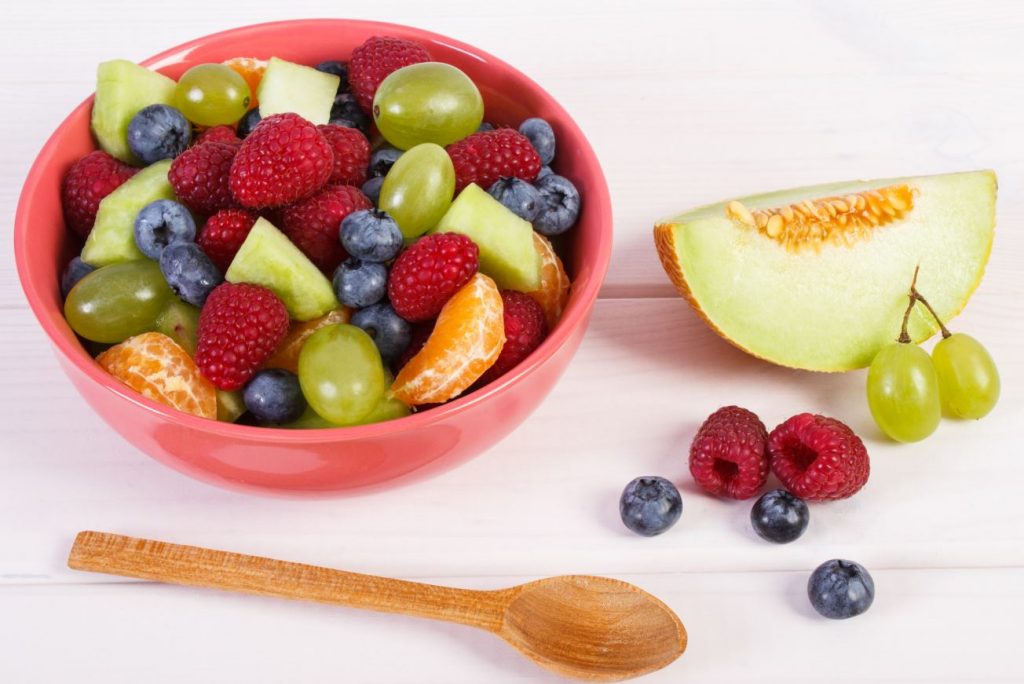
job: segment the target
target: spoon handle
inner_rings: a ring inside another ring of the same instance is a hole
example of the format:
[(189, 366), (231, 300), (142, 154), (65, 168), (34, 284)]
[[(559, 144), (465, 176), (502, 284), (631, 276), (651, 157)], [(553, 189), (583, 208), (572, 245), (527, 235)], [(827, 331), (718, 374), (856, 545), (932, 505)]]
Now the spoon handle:
[(71, 569), (118, 575), (156, 581), (292, 599), (305, 600), (384, 612), (398, 613), (464, 624), (495, 632), (501, 628), (504, 609), (510, 597), (510, 590), (484, 591), (460, 589), (387, 578), (222, 551), (93, 531), (82, 531), (77, 536), (68, 558), (68, 565)]

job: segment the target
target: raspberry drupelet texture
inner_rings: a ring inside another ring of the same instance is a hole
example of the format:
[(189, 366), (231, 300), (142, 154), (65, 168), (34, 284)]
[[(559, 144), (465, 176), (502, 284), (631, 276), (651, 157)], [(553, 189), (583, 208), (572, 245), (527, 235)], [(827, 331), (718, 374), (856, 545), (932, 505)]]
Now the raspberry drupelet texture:
[(534, 181), (541, 167), (540, 157), (528, 139), (516, 130), (507, 127), (493, 130), (478, 132), (450, 145), (446, 148), (452, 160), (456, 175), (456, 192), (460, 191), (470, 183), (475, 183), (486, 190), (501, 178), (515, 177), (528, 182)]
[(281, 229), (302, 252), (319, 268), (326, 273), (331, 273), (347, 256), (339, 238), (339, 227), (343, 219), (354, 211), (372, 208), (372, 204), (357, 187), (345, 185), (330, 185), (311, 197), (284, 208), (281, 213)]
[(287, 333), (289, 326), (288, 312), (281, 300), (267, 288), (247, 283), (223, 283), (210, 293), (201, 311), (198, 329), (198, 342), (195, 360), (202, 374), (221, 390), (231, 391), (241, 388), (272, 353)]
[(348, 74), (350, 86), (361, 108), (369, 114), (372, 110), (373, 98), (380, 83), (391, 73), (403, 67), (418, 63), (430, 61), (430, 55), (423, 46), (400, 38), (375, 36), (370, 38), (354, 50), (348, 65)]
[(403, 318), (411, 322), (425, 321), (436, 317), (448, 300), (473, 277), (479, 267), (479, 248), (470, 238), (457, 233), (441, 233), (424, 236), (399, 255), (392, 267), (388, 284), (388, 296), (395, 311)]
[(804, 413), (792, 417), (774, 429), (768, 439), (768, 451), (772, 470), (786, 488), (795, 495), (811, 501), (833, 500), (847, 498), (861, 489), (868, 480), (870, 469), (869, 456), (860, 438), (846, 425), (835, 419), (819, 415)]
[(736, 499), (747, 499), (757, 494), (767, 480), (769, 465), (766, 451), (767, 433), (765, 426), (754, 413), (736, 406), (727, 406), (719, 409), (710, 416), (699, 429), (690, 447), (690, 471), (698, 485), (711, 494)]
[(257, 218), (254, 213), (243, 209), (222, 209), (208, 218), (202, 227), (196, 241), (211, 260), (222, 272), (226, 272), (231, 262), (248, 235)]
[(187, 149), (172, 162), (168, 175), (168, 179), (178, 199), (196, 214), (207, 216), (211, 215), (222, 209), (237, 206), (228, 185), (228, 180), (233, 161), (239, 147), (228, 143), (212, 141), (199, 144)]
[(328, 182), (334, 184), (342, 184), (360, 186), (366, 181), (370, 155), (370, 146), (366, 137), (358, 129), (328, 124), (317, 127), (332, 148), (334, 161), (333, 169)]
[(62, 207), (65, 221), (68, 227), (83, 238), (88, 236), (93, 226), (100, 201), (116, 189), (136, 173), (137, 169), (121, 162), (105, 152), (97, 150), (76, 161), (68, 171), (62, 183), (61, 194)]
[(231, 192), (239, 204), (254, 209), (283, 206), (310, 196), (319, 190), (328, 182), (334, 167), (334, 158), (331, 146), (315, 125), (295, 113), (283, 113), (266, 117), (242, 143), (231, 166), (229, 182)]
[(480, 384), (485, 384), (499, 377), (516, 366), (538, 347), (546, 337), (548, 331), (544, 311), (536, 301), (526, 294), (512, 290), (502, 290), (501, 294), (503, 305), (503, 317), (506, 342), (495, 362), (480, 379)]

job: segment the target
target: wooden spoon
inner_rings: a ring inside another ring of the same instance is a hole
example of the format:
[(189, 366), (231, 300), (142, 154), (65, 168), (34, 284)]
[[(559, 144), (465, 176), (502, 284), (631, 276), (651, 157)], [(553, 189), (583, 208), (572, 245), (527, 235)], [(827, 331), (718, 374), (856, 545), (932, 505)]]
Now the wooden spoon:
[(579, 575), (552, 577), (500, 590), (469, 590), (411, 582), (227, 552), (92, 531), (79, 532), (68, 558), (69, 568), (166, 582), (318, 602), (430, 618), (472, 626), (497, 634), (538, 664), (559, 674), (580, 679), (612, 681), (639, 676), (664, 667), (680, 656), (687, 646), (687, 634), (679, 618), (660, 600), (629, 583), (613, 579)]

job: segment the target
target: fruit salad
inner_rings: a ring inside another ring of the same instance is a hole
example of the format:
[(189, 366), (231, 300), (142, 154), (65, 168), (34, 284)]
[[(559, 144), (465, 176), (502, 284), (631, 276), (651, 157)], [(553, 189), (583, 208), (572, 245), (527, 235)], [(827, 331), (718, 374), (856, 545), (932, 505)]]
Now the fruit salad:
[(63, 271), (60, 284), (66, 320), (105, 371), (147, 398), (203, 418), (277, 427), (321, 428), (382, 422), (441, 404), (498, 379), (530, 355), (558, 322), (569, 295), (570, 279), (551, 239), (566, 233), (578, 222), (582, 197), (570, 178), (557, 174), (557, 134), (544, 118), (485, 123), (486, 104), (475, 82), (455, 66), (433, 61), (426, 47), (400, 38), (372, 37), (351, 53), (314, 65), (245, 56), (191, 67), (177, 81), (125, 60), (101, 63), (90, 125), (99, 148), (74, 163), (63, 180), (62, 199), (66, 228), (85, 242)]

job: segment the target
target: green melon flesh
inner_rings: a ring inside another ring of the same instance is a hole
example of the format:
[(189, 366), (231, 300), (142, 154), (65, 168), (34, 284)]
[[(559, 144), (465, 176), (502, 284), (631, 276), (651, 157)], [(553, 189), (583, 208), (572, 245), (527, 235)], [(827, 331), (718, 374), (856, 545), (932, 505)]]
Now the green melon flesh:
[(81, 257), (86, 263), (98, 267), (121, 262), (138, 260), (146, 258), (135, 244), (134, 229), (135, 219), (140, 210), (148, 204), (159, 199), (174, 199), (175, 195), (167, 176), (172, 160), (163, 160), (141, 170), (103, 199), (99, 205), (95, 222), (82, 250)]
[(176, 82), (168, 77), (125, 60), (114, 60), (100, 63), (97, 70), (97, 84), (91, 119), (91, 126), (98, 143), (103, 150), (124, 162), (137, 164), (138, 160), (133, 155), (128, 145), (127, 130), (129, 122), (138, 111), (151, 104), (173, 104)]
[[(981, 279), (992, 245), (995, 220), (996, 176), (991, 170), (942, 175), (839, 183), (788, 190), (738, 199), (750, 210), (777, 208), (802, 201), (850, 194), (905, 183), (915, 192), (913, 208), (900, 220), (872, 229), (869, 236), (849, 246), (827, 243), (819, 247), (790, 251), (763, 233), (725, 215), (726, 201), (680, 214), (655, 226), (655, 239), (663, 265), (683, 295), (718, 333), (748, 353), (784, 366), (821, 371), (843, 371), (868, 366), (879, 349), (897, 338), (914, 269), (920, 265), (917, 287), (946, 322), (962, 309)], [(913, 340), (924, 341), (939, 329), (922, 307), (916, 307), (909, 323)]]
[(435, 233), (453, 232), (465, 235), (476, 243), (480, 252), (480, 270), (495, 280), (499, 288), (530, 292), (535, 291), (540, 285), (541, 258), (534, 246), (532, 225), (512, 212), (474, 183), (464, 188), (438, 223), (430, 232)]
[(156, 322), (156, 329), (169, 337), (185, 350), (190, 356), (195, 356), (197, 345), (198, 324), (200, 315), (200, 309), (179, 299), (175, 298), (158, 318)]
[(327, 124), (340, 81), (338, 76), (319, 71), (313, 68), (272, 57), (260, 82), (257, 92), (260, 114), (263, 119), (277, 113), (292, 112), (298, 114), (314, 124)]
[(263, 217), (256, 222), (231, 263), (225, 275), (226, 281), (234, 283), (245, 282), (261, 285), (271, 290), (283, 301), (292, 319), (304, 321), (319, 317), (340, 306), (336, 298), (331, 284), (315, 265), (282, 233)]

